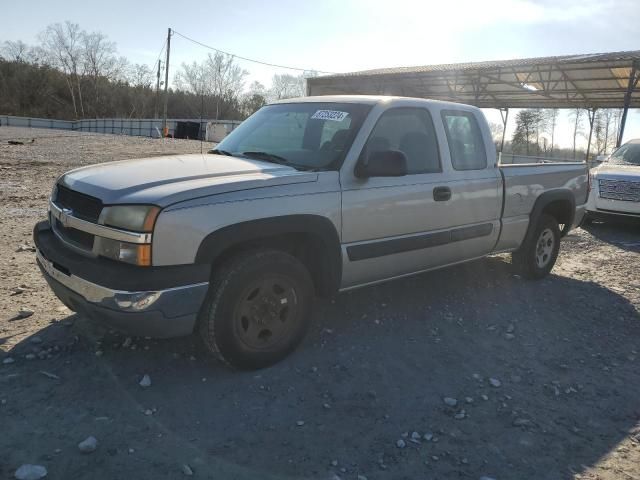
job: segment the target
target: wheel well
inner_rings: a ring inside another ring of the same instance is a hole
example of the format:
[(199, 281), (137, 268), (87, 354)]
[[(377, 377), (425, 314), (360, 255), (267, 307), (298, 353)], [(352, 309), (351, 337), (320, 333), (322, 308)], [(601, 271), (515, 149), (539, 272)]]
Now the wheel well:
[(571, 223), (573, 222), (573, 209), (570, 201), (561, 199), (552, 201), (543, 208), (542, 213), (545, 213), (554, 217), (559, 224), (564, 226), (561, 230), (564, 237), (571, 227)]
[(339, 280), (334, 269), (334, 263), (330, 249), (325, 243), (322, 238), (312, 233), (296, 232), (265, 236), (240, 242), (231, 246), (220, 252), (212, 262), (212, 272), (216, 269), (219, 265), (242, 251), (258, 248), (270, 248), (283, 251), (297, 258), (309, 271), (317, 294), (323, 296), (329, 296), (337, 291)]

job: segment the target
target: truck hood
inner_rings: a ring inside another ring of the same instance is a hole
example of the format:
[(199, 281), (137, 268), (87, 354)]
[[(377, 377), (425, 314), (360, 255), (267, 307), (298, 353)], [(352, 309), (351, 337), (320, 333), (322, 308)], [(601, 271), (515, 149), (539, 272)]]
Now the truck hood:
[(165, 156), (113, 162), (84, 167), (71, 171), (62, 176), (59, 182), (73, 190), (99, 198), (105, 204), (153, 204), (163, 207), (186, 200), (234, 191), (316, 181), (318, 173), (299, 171), (291, 167), (256, 160), (211, 154), (189, 154)]
[(634, 180), (640, 180), (640, 166), (630, 165), (623, 165), (604, 163), (594, 169), (594, 173), (600, 178), (606, 178), (620, 180), (628, 179), (632, 178)]

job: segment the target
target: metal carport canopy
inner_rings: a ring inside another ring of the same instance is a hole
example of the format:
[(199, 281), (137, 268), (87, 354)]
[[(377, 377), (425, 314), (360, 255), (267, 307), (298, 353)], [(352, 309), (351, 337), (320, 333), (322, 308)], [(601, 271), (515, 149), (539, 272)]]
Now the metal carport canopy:
[(640, 107), (640, 96), (633, 97), (632, 92), (637, 87), (640, 70), (640, 51), (618, 52), (562, 56), (411, 67), (387, 68), (311, 78), (307, 80), (308, 95), (351, 94), (392, 95), (426, 98), (464, 103), (486, 108), (608, 108)]

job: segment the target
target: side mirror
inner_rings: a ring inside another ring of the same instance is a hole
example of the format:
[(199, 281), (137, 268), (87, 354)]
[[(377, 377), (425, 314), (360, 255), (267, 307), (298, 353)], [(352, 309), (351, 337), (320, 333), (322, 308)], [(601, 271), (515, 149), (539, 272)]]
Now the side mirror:
[(359, 161), (355, 170), (355, 174), (358, 178), (381, 177), (397, 177), (407, 175), (407, 160), (406, 156), (403, 152), (395, 150), (383, 150), (381, 151), (374, 151), (365, 157), (367, 162)]

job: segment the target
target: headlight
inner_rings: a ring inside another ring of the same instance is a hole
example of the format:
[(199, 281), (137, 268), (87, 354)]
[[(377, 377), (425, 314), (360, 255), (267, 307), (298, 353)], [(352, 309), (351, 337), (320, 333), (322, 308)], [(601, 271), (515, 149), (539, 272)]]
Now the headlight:
[(130, 231), (141, 232), (152, 232), (155, 221), (160, 211), (160, 208), (152, 205), (124, 205), (122, 206), (112, 206), (103, 208), (100, 216), (99, 223), (103, 225)]
[[(103, 208), (98, 222), (103, 225), (124, 230), (136, 232), (152, 232), (158, 215), (160, 211), (159, 207), (151, 205), (118, 205)], [(135, 244), (96, 236), (94, 242), (94, 250), (98, 255), (115, 260), (141, 266), (151, 266), (151, 244)]]

